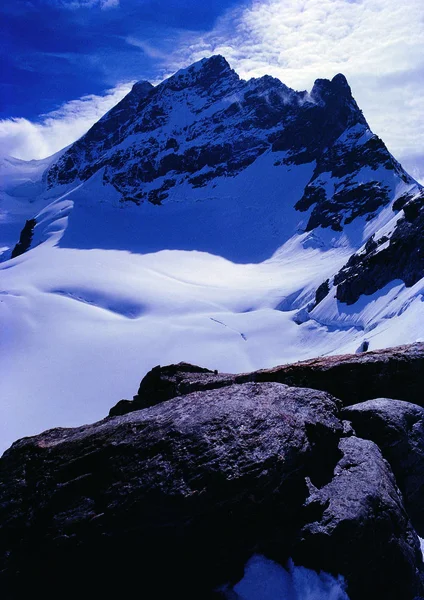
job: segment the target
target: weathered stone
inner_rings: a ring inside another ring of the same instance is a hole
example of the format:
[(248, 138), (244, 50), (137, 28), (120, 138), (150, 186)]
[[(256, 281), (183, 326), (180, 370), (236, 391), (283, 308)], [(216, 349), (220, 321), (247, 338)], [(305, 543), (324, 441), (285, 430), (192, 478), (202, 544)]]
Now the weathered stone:
[(157, 366), (147, 373), (140, 384), (138, 392), (131, 401), (127, 400), (122, 400), (110, 410), (109, 416), (123, 415), (135, 410), (139, 410), (194, 391), (213, 389), (231, 385), (234, 381), (234, 375), (219, 374), (208, 369), (182, 362), (174, 365)]
[(141, 383), (139, 390), (133, 401), (124, 400), (111, 410), (110, 414), (122, 414), (152, 405), (189, 392), (219, 388), (237, 383), (256, 382), (277, 382), (292, 386), (319, 389), (327, 392), (340, 399), (344, 405), (352, 404), (379, 397), (393, 398), (424, 405), (424, 397), (422, 391), (422, 374), (424, 370), (424, 342), (358, 354), (335, 356), (328, 356), (238, 375), (213, 372), (184, 363), (162, 367), (157, 367), (147, 374)]
[[(325, 393), (309, 390), (292, 389), (280, 384), (248, 384), (192, 394), (125, 416), (74, 429), (57, 429), (16, 443), (1, 458), (0, 499), (0, 583), (3, 599), (22, 598), (29, 593), (35, 596), (56, 597), (60, 588), (67, 595), (106, 597), (139, 589), (148, 597), (165, 598), (181, 594), (186, 598), (205, 598), (220, 584), (240, 578), (245, 563), (255, 551), (289, 557), (291, 541), (299, 525), (299, 508), (307, 497), (306, 476), (319, 486), (327, 480), (338, 457), (337, 443), (343, 429), (336, 416), (337, 402)], [(326, 461), (317, 460), (318, 456), (326, 456)]]
[(349, 437), (340, 440), (341, 458), (334, 471), (334, 478), (320, 489), (310, 486), (311, 492), (305, 507), (305, 526), (302, 530), (293, 557), (297, 563), (312, 568), (343, 575), (348, 580), (348, 594), (351, 599), (372, 600), (412, 600), (423, 593), (423, 574), (422, 557), (418, 539), (410, 523), (402, 502), (402, 498), (388, 464), (383, 458), (379, 449), (373, 442), (355, 437)]
[(256, 552), (283, 564), (292, 556), (300, 564), (347, 577), (350, 600), (385, 598), (411, 600), (422, 591), (420, 557), (417, 538), (408, 519), (390, 469), (373, 442), (356, 438), (349, 422), (340, 418), (341, 402), (323, 391), (295, 388), (272, 382), (242, 383), (248, 377), (281, 376), (283, 368), (239, 376), (225, 375), (183, 363), (153, 370), (143, 380), (132, 405), (146, 408), (76, 429), (58, 429), (16, 442), (0, 461), (0, 584), (5, 600), (20, 600), (30, 594), (53, 598), (66, 580), (65, 598), (100, 596), (110, 598), (131, 593), (136, 586), (149, 598), (167, 598), (178, 594), (190, 600), (220, 598), (217, 588), (223, 584), (232, 584), (241, 579), (245, 563)]
[(420, 536), (424, 538), (424, 408), (407, 402), (383, 398), (379, 398), (351, 406), (343, 410), (343, 416), (351, 421), (356, 432), (360, 436), (371, 440), (376, 443), (391, 466), (398, 485), (403, 495), (406, 509), (416, 530)]

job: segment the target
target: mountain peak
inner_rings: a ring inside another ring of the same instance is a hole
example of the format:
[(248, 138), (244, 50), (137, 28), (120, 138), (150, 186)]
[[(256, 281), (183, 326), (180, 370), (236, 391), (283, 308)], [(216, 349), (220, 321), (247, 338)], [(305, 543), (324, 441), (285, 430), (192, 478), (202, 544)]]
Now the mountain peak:
[(332, 80), (326, 79), (317, 79), (315, 82), (311, 92), (311, 97), (317, 102), (321, 101), (325, 103), (330, 97), (337, 97), (347, 99), (352, 99), (351, 89), (344, 74), (339, 73), (334, 76)]
[(150, 93), (150, 91), (155, 88), (154, 87), (149, 81), (145, 80), (142, 80), (137, 82), (132, 86), (131, 93), (136, 95), (140, 99), (144, 97)]
[(350, 88), (347, 79), (344, 74), (340, 73), (339, 73), (335, 75), (331, 81), (332, 84), (342, 87), (349, 88), (350, 91)]
[(368, 125), (354, 98), (350, 87), (345, 76), (340, 73), (334, 76), (331, 80), (327, 79), (316, 79), (310, 95), (311, 99), (319, 106), (328, 111), (331, 115), (330, 122), (333, 126), (338, 122), (338, 129), (342, 130), (355, 124), (359, 123), (367, 127)]
[(217, 54), (210, 57), (206, 57), (193, 64), (198, 64), (204, 66), (208, 66), (214, 68), (225, 69), (232, 70), (228, 62), (225, 57), (219, 54)]
[(210, 88), (213, 84), (228, 80), (234, 82), (238, 81), (239, 77), (222, 55), (213, 55), (213, 56), (199, 60), (188, 67), (177, 71), (173, 76), (166, 80), (161, 84), (176, 90), (199, 85), (205, 88)]

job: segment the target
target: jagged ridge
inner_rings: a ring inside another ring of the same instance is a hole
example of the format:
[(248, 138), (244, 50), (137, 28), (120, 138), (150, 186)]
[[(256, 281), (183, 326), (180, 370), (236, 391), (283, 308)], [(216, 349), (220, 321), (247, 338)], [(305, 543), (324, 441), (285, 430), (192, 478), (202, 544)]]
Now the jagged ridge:
[[(343, 74), (336, 75), (331, 81), (322, 79), (316, 81), (311, 92), (296, 92), (270, 76), (242, 81), (222, 56), (213, 56), (177, 73), (156, 87), (144, 81), (136, 84), (128, 96), (98, 122), (49, 169), (47, 175), (47, 185), (68, 184), (78, 179), (84, 181), (102, 169), (104, 182), (113, 185), (120, 193), (123, 201), (162, 203), (167, 199), (171, 188), (187, 182), (193, 187), (203, 187), (217, 178), (233, 176), (254, 162), (259, 156), (268, 151), (276, 153), (276, 164), (300, 165), (317, 161), (314, 173), (296, 207), (300, 211), (308, 210), (315, 204), (307, 225), (308, 230), (321, 226), (339, 230), (358, 216), (367, 215), (372, 218), (378, 209), (391, 201), (391, 189), (381, 183), (381, 174), (376, 174), (379, 168), (395, 172), (400, 179), (407, 183), (412, 181), (390, 154), (380, 139), (371, 132), (365, 119), (352, 96), (350, 88)], [(358, 173), (370, 167), (371, 174), (358, 178)]]

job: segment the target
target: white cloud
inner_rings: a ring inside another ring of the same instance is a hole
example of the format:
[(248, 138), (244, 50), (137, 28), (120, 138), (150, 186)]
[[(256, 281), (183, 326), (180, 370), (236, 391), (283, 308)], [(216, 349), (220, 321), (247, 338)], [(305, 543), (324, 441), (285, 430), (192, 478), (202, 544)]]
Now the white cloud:
[(119, 5), (120, 0), (101, 0), (100, 4), (102, 9), (113, 8), (118, 7)]
[(163, 60), (169, 60), (169, 53), (165, 53), (146, 41), (130, 36), (129, 36), (124, 39), (130, 45), (136, 47), (142, 50), (144, 54), (146, 54), (149, 58)]
[(130, 90), (133, 82), (123, 83), (112, 89), (107, 91), (104, 96), (90, 95), (68, 102), (57, 110), (42, 116), (40, 122), (32, 122), (23, 118), (0, 120), (0, 151), (2, 155), (9, 155), (26, 160), (44, 158), (60, 150), (80, 137), (104, 114), (121, 100)]

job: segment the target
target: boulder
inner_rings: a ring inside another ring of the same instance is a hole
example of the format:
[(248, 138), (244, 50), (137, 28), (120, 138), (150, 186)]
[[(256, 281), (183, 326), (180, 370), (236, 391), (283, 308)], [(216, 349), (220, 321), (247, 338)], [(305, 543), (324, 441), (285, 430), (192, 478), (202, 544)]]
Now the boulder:
[(413, 344), (356, 354), (323, 357), (254, 372), (248, 376), (255, 381), (278, 381), (287, 385), (313, 388), (327, 391), (341, 400), (346, 405), (381, 397), (397, 399), (413, 402), (420, 405), (424, 404), (424, 397), (422, 391), (422, 374), (424, 370), (424, 343)]
[(362, 600), (400, 600), (413, 599), (423, 593), (422, 580), (422, 558), (418, 539), (406, 513), (396, 482), (388, 464), (383, 458), (379, 449), (373, 442), (352, 436), (340, 440), (339, 447), (342, 455), (334, 471), (334, 477), (328, 484), (319, 489), (310, 485), (310, 495), (304, 507), (306, 524), (302, 530), (293, 557), (298, 564), (315, 569), (343, 575), (348, 582), (348, 593), (351, 600), (358, 598)]
[(3, 599), (22, 598), (30, 594), (57, 598), (58, 590), (71, 597), (81, 596), (108, 597), (129, 593), (138, 588), (150, 598), (167, 598), (181, 595), (185, 598), (207, 598), (219, 584), (241, 579), (244, 565), (255, 551), (288, 560), (293, 539), (299, 526), (299, 508), (307, 498), (306, 476), (319, 486), (328, 480), (339, 455), (337, 444), (343, 429), (337, 416), (338, 402), (326, 393), (292, 388), (276, 383), (250, 383), (216, 390), (197, 392), (139, 411), (76, 429), (57, 429), (17, 442), (2, 456), (0, 468), (0, 585)]
[[(345, 577), (350, 600), (413, 600), (423, 593), (421, 556), (418, 539), (410, 522), (392, 472), (375, 443), (355, 437), (350, 421), (342, 420), (342, 403), (325, 392), (272, 382), (223, 383), (225, 377), (188, 365), (178, 365), (153, 371), (141, 387), (141, 395), (151, 406), (76, 429), (56, 429), (16, 442), (0, 460), (0, 587), (4, 600), (20, 600), (31, 595), (53, 598), (114, 598), (139, 592), (142, 597), (165, 599), (180, 596), (188, 600), (216, 600), (243, 577), (244, 565), (257, 553), (284, 566), (291, 556), (299, 565)], [(202, 389), (166, 400), (170, 394), (180, 394), (189, 381), (194, 386), (216, 385), (219, 389)]]
[(140, 384), (138, 392), (131, 400), (120, 400), (109, 412), (109, 416), (123, 415), (135, 410), (139, 410), (159, 403), (172, 398), (195, 391), (213, 389), (230, 385), (234, 382), (234, 375), (223, 375), (205, 368), (183, 362), (179, 363), (162, 367), (159, 365), (150, 370), (143, 379)]
[(372, 440), (378, 445), (387, 461), (390, 463), (398, 485), (403, 495), (406, 509), (416, 530), (420, 536), (424, 538), (424, 408), (407, 402), (383, 398), (379, 398), (348, 407), (343, 412), (343, 416), (352, 422), (354, 428), (359, 436)]

